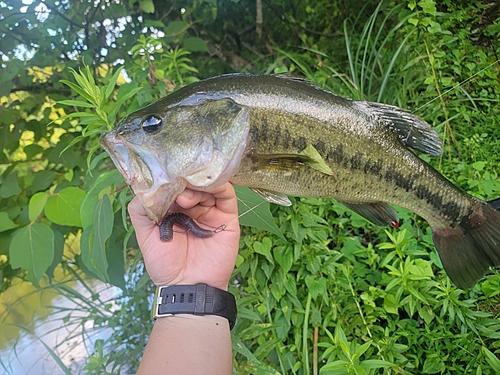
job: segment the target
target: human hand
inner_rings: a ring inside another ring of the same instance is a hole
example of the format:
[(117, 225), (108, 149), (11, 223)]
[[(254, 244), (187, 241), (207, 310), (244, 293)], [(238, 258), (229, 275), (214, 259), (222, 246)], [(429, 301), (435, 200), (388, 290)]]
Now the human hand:
[(153, 222), (149, 220), (137, 197), (130, 202), (128, 208), (131, 220), (136, 232), (137, 240), (145, 261), (146, 268), (150, 277), (157, 286), (204, 283), (227, 291), (230, 276), (235, 265), (239, 244), (240, 229), (238, 219), (237, 201), (234, 189), (229, 182), (209, 193), (187, 189), (182, 194), (178, 196), (172, 212), (183, 212), (205, 228), (215, 229), (223, 224), (227, 225), (224, 231), (219, 232), (208, 238), (199, 238), (188, 232), (184, 233), (175, 232), (171, 242), (165, 243), (160, 240), (159, 227)]

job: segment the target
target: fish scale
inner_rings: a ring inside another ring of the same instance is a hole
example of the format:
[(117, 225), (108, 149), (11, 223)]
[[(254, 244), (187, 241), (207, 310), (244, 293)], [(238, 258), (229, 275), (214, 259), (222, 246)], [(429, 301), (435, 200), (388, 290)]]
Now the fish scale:
[(461, 191), (409, 149), (434, 155), (441, 154), (441, 140), (431, 126), (411, 113), (390, 105), (345, 99), (302, 80), (276, 76), (246, 75), (236, 74), (216, 77), (189, 85), (129, 115), (113, 130), (102, 137), (101, 142), (142, 203), (150, 219), (160, 223), (169, 213), (170, 206), (186, 187), (196, 190), (210, 190), (228, 181), (252, 188), (270, 202), (287, 205), (291, 204), (286, 195), (333, 198), (378, 225), (398, 226), (398, 214), (391, 205), (404, 207), (423, 217), (432, 228), (434, 241), (444, 267), (453, 282), (463, 288), (471, 287), (492, 266), (500, 266), (500, 212), (494, 207)]
[[(375, 202), (389, 200), (393, 203), (411, 210), (428, 219), (435, 226), (457, 225), (457, 218), (469, 211), (473, 200), (463, 193), (457, 200), (457, 189), (432, 168), (422, 168), (422, 161), (402, 145), (398, 147), (392, 146), (392, 159), (387, 161), (387, 150), (378, 142), (371, 140), (364, 141), (365, 152), (359, 151), (359, 136), (342, 131), (341, 136), (339, 130), (297, 115), (286, 116), (279, 114), (259, 113), (257, 109), (251, 112), (251, 127), (246, 152), (247, 158), (243, 158), (237, 173), (230, 180), (236, 184), (263, 189), (282, 192), (288, 195), (324, 198), (330, 197), (345, 203)], [(313, 144), (334, 172), (334, 176), (328, 176), (303, 164), (287, 176), (273, 165), (255, 167), (255, 161), (250, 156), (257, 154), (268, 155), (271, 149), (276, 154), (298, 154), (308, 144)], [(440, 210), (442, 204), (449, 205), (447, 210)], [(429, 188), (425, 187), (419, 180), (425, 180)], [(398, 141), (394, 134), (393, 141), (396, 145)], [(301, 129), (290, 133), (289, 129)], [(383, 179), (385, 184), (379, 184)], [(294, 141), (287, 141), (288, 137)]]

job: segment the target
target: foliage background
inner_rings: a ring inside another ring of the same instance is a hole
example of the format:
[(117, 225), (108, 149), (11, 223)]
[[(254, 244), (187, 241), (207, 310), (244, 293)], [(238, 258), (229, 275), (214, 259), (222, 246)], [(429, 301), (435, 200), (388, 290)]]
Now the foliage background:
[[(86, 316), (77, 318), (69, 311), (63, 323), (77, 319), (97, 327), (114, 327), (112, 337), (96, 342), (80, 373), (132, 373), (139, 360), (150, 329), (148, 306), (144, 301), (153, 288), (144, 272), (124, 207), (132, 195), (98, 144), (98, 137), (128, 113), (194, 80), (231, 72), (284, 73), (305, 78), (340, 95), (398, 105), (411, 110), (432, 124), (441, 135), (446, 149), (440, 160), (422, 156), (462, 189), (488, 200), (500, 196), (499, 167), (499, 7), (496, 3), (440, 0), (375, 1), (213, 0), (179, 1), (34, 1), (30, 3), (4, 0), (0, 2), (0, 259), (1, 291), (5, 291), (18, 279), (54, 288), (60, 293), (81, 300)], [(292, 207), (271, 207), (275, 223), (284, 237), (253, 227), (245, 227), (232, 290), (238, 297), (239, 319), (233, 335), (235, 374), (369, 374), (500, 373), (499, 274), (493, 273), (468, 292), (455, 288), (443, 272), (426, 223), (412, 213), (400, 209), (402, 228), (388, 231), (375, 227), (331, 200), (296, 198)], [(123, 289), (118, 308), (95, 297), (77, 296), (67, 283), (54, 280), (55, 272), (82, 283), (91, 275)], [(61, 370), (71, 373), (61, 361)]]

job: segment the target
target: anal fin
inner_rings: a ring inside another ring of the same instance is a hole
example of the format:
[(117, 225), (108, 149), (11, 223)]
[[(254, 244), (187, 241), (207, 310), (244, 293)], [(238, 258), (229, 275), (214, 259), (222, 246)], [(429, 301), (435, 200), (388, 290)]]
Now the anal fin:
[(253, 188), (250, 190), (252, 190), (259, 195), (268, 202), (284, 206), (291, 206), (292, 204), (288, 197), (284, 194), (274, 192), (262, 189)]
[(379, 202), (375, 203), (351, 203), (341, 202), (348, 208), (353, 211), (357, 213), (374, 224), (380, 226), (391, 226), (395, 228), (399, 227), (399, 218), (398, 214), (394, 208), (387, 204)]
[(500, 198), (497, 198), (497, 199), (487, 202), (487, 203), (495, 209), (499, 211), (500, 211)]

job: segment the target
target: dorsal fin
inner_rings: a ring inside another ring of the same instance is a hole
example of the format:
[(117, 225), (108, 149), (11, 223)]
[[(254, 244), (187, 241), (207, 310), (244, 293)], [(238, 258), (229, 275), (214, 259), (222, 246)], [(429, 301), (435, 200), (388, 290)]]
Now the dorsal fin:
[(382, 119), (396, 132), (403, 143), (414, 149), (431, 155), (438, 156), (442, 154), (441, 140), (435, 130), (429, 124), (418, 117), (407, 111), (398, 107), (380, 103), (360, 101), (353, 102), (363, 110)]

